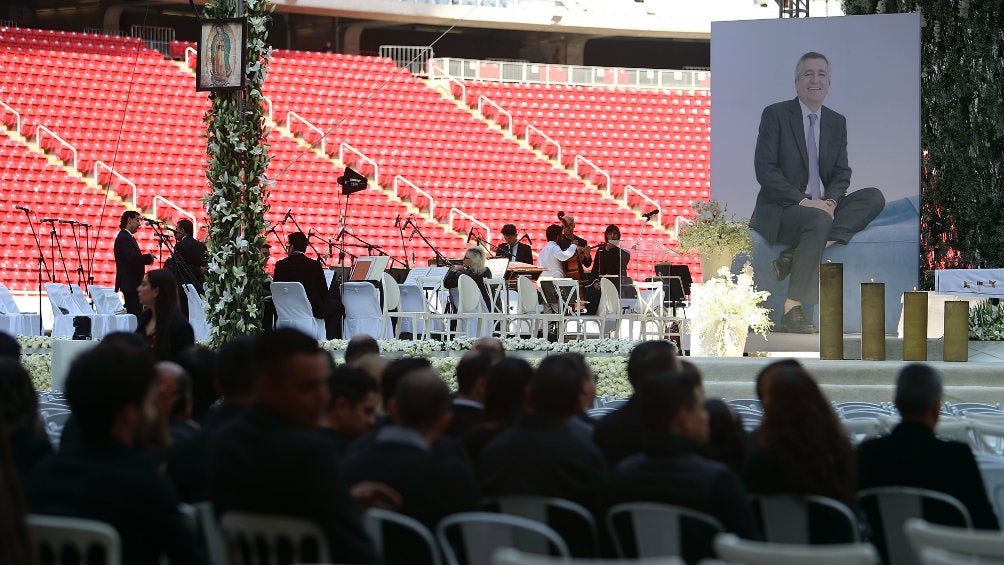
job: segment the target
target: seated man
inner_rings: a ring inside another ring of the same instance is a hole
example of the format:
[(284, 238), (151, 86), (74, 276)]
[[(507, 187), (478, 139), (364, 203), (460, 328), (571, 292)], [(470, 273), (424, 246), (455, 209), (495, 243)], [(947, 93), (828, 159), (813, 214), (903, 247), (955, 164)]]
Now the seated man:
[(122, 563), (141, 565), (159, 565), (165, 555), (172, 565), (198, 564), (206, 562), (178, 509), (179, 500), (167, 479), (156, 467), (157, 459), (146, 450), (150, 430), (158, 425), (157, 393), (153, 360), (149, 352), (121, 341), (101, 343), (91, 350), (81, 354), (72, 364), (65, 383), (65, 393), (78, 431), (76, 440), (67, 445), (54, 457), (39, 464), (25, 477), (24, 489), (30, 513), (79, 517), (106, 522), (116, 529), (121, 539)]
[(379, 429), (371, 441), (355, 449), (347, 458), (344, 465), (347, 484), (354, 485), (361, 481), (375, 481), (386, 484), (399, 493), (403, 501), (401, 512), (418, 520), (431, 529), (444, 517), (453, 513), (477, 510), (480, 505), (477, 483), (467, 460), (444, 451), (434, 449), (433, 445), (446, 429), (451, 419), (449, 389), (432, 368), (422, 370), (410, 372), (398, 384), (392, 405), (396, 423), (386, 425)]
[(483, 496), (526, 495), (557, 497), (571, 500), (589, 508), (593, 506), (596, 490), (607, 480), (606, 464), (598, 448), (584, 439), (569, 423), (581, 409), (581, 396), (587, 380), (592, 378), (578, 362), (563, 355), (550, 355), (542, 361), (530, 384), (528, 413), (483, 449), (480, 460), (482, 492)]
[(481, 423), (484, 417), (484, 408), (483, 404), (488, 373), (492, 367), (501, 357), (491, 353), (472, 349), (463, 355), (457, 365), (456, 372), (458, 390), (452, 402), (452, 421), (445, 433), (455, 438), (459, 438), (470, 429)]
[(258, 379), (257, 401), (209, 439), (209, 492), (216, 511), (221, 515), (232, 510), (299, 516), (317, 523), (327, 535), (332, 561), (342, 563), (372, 563), (377, 560), (372, 544), (362, 528), (358, 512), (342, 479), (343, 475), (334, 446), (318, 429), (327, 404), (329, 363), (315, 339), (294, 329), (284, 328), (257, 336), (254, 356)]
[(976, 528), (997, 530), (998, 522), (988, 501), (981, 474), (969, 446), (959, 442), (939, 440), (933, 432), (939, 418), (942, 396), (942, 380), (938, 371), (927, 365), (916, 363), (905, 366), (898, 376), (895, 395), (895, 403), (902, 419), (890, 435), (861, 443), (858, 450), (858, 489), (885, 486), (900, 486), (921, 488), (942, 492), (955, 498), (967, 508)]
[[(659, 502), (688, 508), (716, 518), (726, 530), (748, 539), (756, 539), (758, 535), (741, 479), (725, 464), (705, 458), (700, 453), (701, 446), (707, 442), (709, 435), (708, 416), (704, 406), (705, 395), (699, 374), (689, 373), (665, 373), (646, 379), (636, 396), (641, 408), (641, 418), (649, 439), (643, 452), (623, 460), (612, 473), (609, 484), (603, 489), (601, 509), (605, 510), (619, 503), (632, 502)], [(685, 545), (683, 558), (689, 563), (710, 556), (710, 539), (704, 544)], [(699, 550), (709, 553), (696, 555), (687, 552)]]
[(327, 426), (328, 434), (340, 455), (344, 455), (351, 444), (365, 435), (374, 427), (377, 407), (379, 403), (376, 381), (362, 369), (350, 365), (344, 364), (334, 369), (327, 381), (330, 397), (324, 419)]
[[(496, 257), (509, 259), (513, 261), (531, 264), (533, 263), (532, 251), (529, 244), (529, 237), (524, 234), (523, 238), (517, 237), (517, 227), (513, 224), (506, 224), (501, 228), (501, 233), (505, 241), (497, 247)], [(524, 238), (528, 240), (527, 245), (519, 241)]]

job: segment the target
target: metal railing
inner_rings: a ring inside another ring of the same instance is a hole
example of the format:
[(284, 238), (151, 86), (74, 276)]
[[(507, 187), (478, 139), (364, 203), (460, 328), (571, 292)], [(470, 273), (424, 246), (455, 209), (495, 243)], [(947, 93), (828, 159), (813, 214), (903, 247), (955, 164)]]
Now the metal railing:
[(167, 58), (171, 58), (170, 43), (175, 40), (176, 34), (175, 29), (172, 27), (137, 25), (130, 26), (130, 36), (142, 39), (146, 43), (149, 48), (159, 51)]
[[(47, 133), (51, 137), (62, 145), (70, 150), (72, 154), (72, 164), (74, 169), (77, 169), (78, 164), (77, 155), (78, 155), (77, 150), (73, 145), (63, 139), (49, 128), (43, 125), (38, 125), (36, 129), (36, 142), (40, 149), (42, 146), (43, 132)], [(56, 153), (58, 157), (58, 151)]]
[(347, 165), (345, 158), (346, 151), (350, 152), (360, 157), (362, 161), (371, 164), (373, 168), (373, 182), (378, 185), (380, 184), (379, 179), (379, 166), (376, 161), (370, 158), (347, 142), (342, 142), (339, 146), (339, 159), (342, 163)]
[[(434, 214), (435, 203), (433, 197), (427, 192), (421, 189), (416, 185), (401, 175), (396, 175), (393, 182), (393, 193), (396, 197), (401, 198), (399, 185), (404, 184), (408, 186), (414, 191), (428, 200), (428, 209), (430, 217), (435, 217)], [(414, 206), (414, 199), (409, 194), (409, 200)], [(420, 209), (422, 207), (415, 205)]]
[(563, 166), (562, 161), (562, 148), (560, 144), (542, 132), (541, 130), (530, 124), (527, 124), (525, 134), (524, 132), (524, 137), (528, 144), (533, 145), (530, 138), (532, 132), (537, 135), (548, 144), (553, 145), (556, 149), (556, 161)]
[(463, 80), (476, 80), (494, 82), (509, 82), (576, 85), (583, 86), (672, 90), (710, 90), (710, 72), (703, 70), (678, 70), (565, 65), (507, 61), (492, 61), (454, 58), (431, 58), (427, 67), (431, 79), (455, 78)]
[[(191, 220), (193, 224), (194, 230), (193, 234), (198, 232), (198, 224), (195, 215), (189, 212), (165, 197), (156, 194), (153, 199), (152, 210), (152, 214), (155, 218), (159, 218), (158, 209), (158, 203), (166, 204), (169, 207), (174, 209)], [(176, 220), (174, 224), (178, 224)]]
[(428, 61), (434, 57), (433, 47), (424, 46), (383, 45), (379, 47), (379, 56), (391, 58), (397, 65), (405, 68), (413, 74), (422, 74), (427, 68)]
[[(15, 121), (16, 133), (21, 136), (21, 116), (19, 112), (4, 102), (0, 100), (0, 105), (10, 113), (15, 116)], [(2, 117), (1, 113), (0, 117)]]
[(457, 231), (455, 225), (459, 218), (463, 218), (483, 229), (485, 233), (484, 239), (487, 241), (491, 241), (491, 228), (486, 224), (478, 220), (473, 216), (455, 207), (451, 207), (448, 216), (448, 225), (449, 229), (455, 232)]
[(95, 161), (94, 170), (94, 181), (101, 187), (100, 174), (102, 169), (106, 169), (113, 175), (132, 188), (132, 202), (134, 206), (138, 206), (138, 189), (135, 183), (102, 161)]
[[(511, 113), (489, 98), (484, 95), (479, 95), (478, 102), (478, 111), (485, 117), (484, 107), (489, 106), (496, 109), (498, 113), (502, 114), (507, 118), (507, 122), (504, 127), (504, 128), (508, 129), (509, 134), (513, 135), (513, 117)], [(493, 120), (497, 123), (499, 122), (498, 118), (494, 116)], [(559, 147), (559, 155), (560, 153), (560, 145)]]
[[(198, 54), (195, 48), (189, 46), (185, 48), (184, 58), (184, 62), (190, 70), (195, 71), (196, 69), (195, 65), (199, 64), (198, 63)], [(196, 61), (194, 66), (192, 60)]]
[[(580, 169), (580, 165), (583, 164), (587, 166), (595, 172), (606, 179), (606, 185), (604, 189), (609, 195), (613, 196), (613, 189), (610, 175), (603, 169), (599, 167), (587, 158), (581, 155), (576, 155), (574, 159), (573, 170), (576, 176), (583, 177), (583, 175)], [(627, 203), (625, 195), (625, 204)]]
[(658, 211), (654, 216), (656, 224), (661, 226), (661, 216), (662, 218), (661, 210), (661, 206), (653, 199), (644, 194), (641, 190), (637, 189), (630, 185), (626, 185), (624, 191), (624, 204), (630, 207), (629, 198), (631, 194), (635, 194), (651, 206)]
[[(326, 137), (321, 129), (314, 125), (294, 111), (288, 111), (287, 114), (286, 124), (292, 134), (292, 128), (294, 120), (303, 124), (312, 131), (316, 132), (319, 136), (320, 148), (321, 152), (327, 155), (326, 148)], [(313, 145), (317, 142), (312, 142), (311, 145)], [(302, 136), (306, 140), (306, 136)]]

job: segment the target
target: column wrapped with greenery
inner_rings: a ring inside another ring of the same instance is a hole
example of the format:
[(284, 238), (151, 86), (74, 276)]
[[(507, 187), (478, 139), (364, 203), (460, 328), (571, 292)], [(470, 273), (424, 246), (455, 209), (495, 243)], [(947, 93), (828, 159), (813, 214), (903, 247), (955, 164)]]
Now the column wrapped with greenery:
[[(212, 93), (211, 107), (205, 116), (208, 162), (206, 174), (210, 186), (204, 200), (209, 220), (207, 246), (208, 273), (207, 280), (207, 319), (213, 329), (210, 338), (212, 346), (218, 346), (234, 335), (255, 333), (261, 329), (267, 254), (260, 252), (266, 243), (264, 235), (267, 189), (265, 173), (269, 160), (262, 88), (271, 51), (267, 41), (267, 26), (273, 6), (265, 0), (236, 0), (244, 3), (243, 15), (247, 21), (247, 54), (246, 85), (244, 89)], [(238, 16), (237, 3), (231, 0), (210, 0), (203, 9), (204, 18), (229, 18)]]

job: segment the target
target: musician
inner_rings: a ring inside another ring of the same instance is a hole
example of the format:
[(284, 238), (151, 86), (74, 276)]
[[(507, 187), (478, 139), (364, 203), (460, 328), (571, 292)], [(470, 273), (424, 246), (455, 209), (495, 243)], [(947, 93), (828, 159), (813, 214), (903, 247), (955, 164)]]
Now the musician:
[(577, 252), (566, 261), (565, 266), (565, 277), (572, 278), (581, 281), (585, 280), (586, 270), (591, 266), (592, 261), (589, 255), (589, 248), (586, 240), (575, 235), (575, 218), (562, 212), (558, 212), (558, 217), (562, 225), (562, 234), (557, 243), (561, 249), (566, 249), (573, 243), (577, 248)]
[(443, 284), (444, 288), (450, 289), (459, 287), (459, 279), (460, 275), (466, 275), (472, 278), (475, 282), (482, 296), (483, 302), (487, 309), (491, 303), (490, 294), (484, 282), (486, 278), (492, 278), (492, 273), (486, 266), (486, 253), (483, 247), (475, 246), (467, 249), (464, 256), (463, 263), (463, 268), (459, 270), (452, 268), (444, 278)]
[(506, 258), (515, 261), (529, 264), (533, 263), (532, 251), (529, 245), (521, 243), (517, 237), (517, 227), (513, 224), (507, 224), (502, 227), (501, 232), (505, 242), (497, 247), (496, 258)]
[(630, 254), (619, 246), (621, 238), (621, 233), (616, 225), (611, 224), (605, 229), (604, 236), (605, 243), (600, 245), (596, 250), (588, 280), (591, 282), (584, 289), (584, 298), (588, 301), (586, 306), (587, 314), (595, 315), (600, 301), (600, 278), (606, 276), (613, 276), (612, 281), (620, 293), (621, 283), (631, 284), (626, 273), (626, 268), (630, 258)]
[(538, 255), (538, 265), (546, 270), (539, 275), (543, 277), (562, 278), (566, 277), (564, 262), (576, 254), (578, 246), (574, 243), (569, 244), (565, 249), (560, 248), (558, 241), (563, 236), (563, 226), (556, 224), (552, 224), (546, 228), (546, 235), (547, 243)]

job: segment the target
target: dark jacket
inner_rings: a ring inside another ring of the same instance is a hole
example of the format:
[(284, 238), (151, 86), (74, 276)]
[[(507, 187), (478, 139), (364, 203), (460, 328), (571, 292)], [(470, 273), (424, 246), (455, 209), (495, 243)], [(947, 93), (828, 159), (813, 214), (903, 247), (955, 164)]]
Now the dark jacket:
[(117, 235), (114, 244), (114, 254), (116, 265), (115, 290), (121, 290), (125, 292), (135, 292), (141, 282), (145, 272), (144, 266), (154, 263), (154, 258), (152, 254), (143, 254), (132, 233), (125, 229), (121, 229)]
[(194, 330), (185, 318), (180, 312), (176, 312), (167, 325), (167, 334), (162, 336), (160, 330), (149, 336), (145, 332), (145, 327), (153, 315), (151, 310), (147, 309), (140, 314), (136, 332), (144, 337), (148, 345), (159, 360), (174, 360), (181, 352), (195, 344)]
[(25, 479), (24, 488), (30, 511), (34, 513), (79, 517), (107, 522), (119, 532), (122, 545), (122, 563), (137, 565), (159, 565), (161, 555), (166, 554), (172, 565), (203, 564), (206, 558), (196, 549), (196, 542), (178, 509), (179, 500), (171, 484), (155, 467), (155, 459), (142, 452), (111, 442), (97, 444), (82, 439), (35, 467)]
[(330, 441), (318, 430), (305, 430), (291, 426), (270, 409), (255, 404), (209, 438), (209, 493), (216, 512), (221, 515), (231, 510), (291, 515), (315, 521), (325, 532), (330, 546), (332, 563), (372, 563), (377, 561), (373, 546), (362, 527), (359, 514), (349, 496), (342, 469)]
[(516, 253), (514, 259), (510, 246), (506, 243), (502, 243), (497, 247), (496, 256), (498, 258), (506, 258), (520, 262), (530, 264), (534, 263), (531, 249), (529, 245), (518, 242), (514, 245)]
[(319, 261), (310, 258), (299, 252), (293, 252), (286, 258), (276, 262), (274, 270), (273, 282), (298, 282), (303, 285), (314, 317), (320, 319), (325, 318), (325, 303), (328, 291), (322, 265)]
[(610, 467), (615, 468), (620, 461), (627, 457), (641, 452), (644, 448), (647, 432), (641, 420), (640, 409), (637, 401), (633, 395), (624, 405), (597, 421), (594, 429), (593, 438), (594, 443), (599, 447)]

